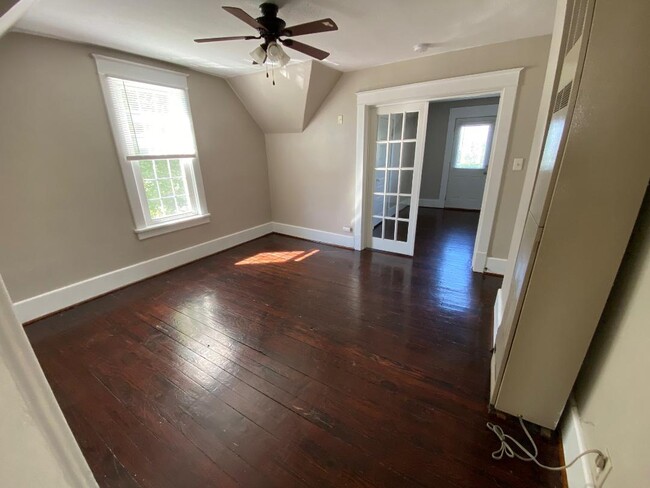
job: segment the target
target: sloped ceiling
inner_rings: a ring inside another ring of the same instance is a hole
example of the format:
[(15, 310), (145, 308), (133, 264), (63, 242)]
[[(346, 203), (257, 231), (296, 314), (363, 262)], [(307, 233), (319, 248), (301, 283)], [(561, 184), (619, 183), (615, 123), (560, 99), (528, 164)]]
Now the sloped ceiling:
[[(275, 0), (280, 7), (280, 16), (290, 25), (330, 17), (339, 25), (339, 31), (302, 36), (299, 40), (330, 52), (327, 62), (340, 71), (349, 71), (403, 60), (422, 55), (414, 53), (413, 46), (418, 43), (434, 43), (427, 55), (551, 33), (556, 1), (549, 0)], [(238, 7), (254, 16), (258, 16), (260, 0), (40, 0), (34, 4), (15, 27), (25, 31), (80, 42), (90, 43), (166, 61), (226, 77), (259, 72), (261, 67), (252, 66), (248, 53), (257, 46), (255, 41), (233, 41), (198, 45), (193, 38), (254, 34), (252, 29), (222, 9), (223, 4)], [(295, 51), (288, 50), (293, 60), (304, 61), (311, 59)]]
[(34, 3), (34, 0), (0, 0), (0, 37), (6, 33)]
[[(341, 76), (341, 72), (314, 61), (308, 61), (303, 63), (289, 65), (283, 69), (269, 70), (268, 79), (265, 72), (229, 78), (229, 83), (258, 124), (265, 133), (293, 133), (302, 132)], [(275, 85), (271, 84), (275, 78)]]

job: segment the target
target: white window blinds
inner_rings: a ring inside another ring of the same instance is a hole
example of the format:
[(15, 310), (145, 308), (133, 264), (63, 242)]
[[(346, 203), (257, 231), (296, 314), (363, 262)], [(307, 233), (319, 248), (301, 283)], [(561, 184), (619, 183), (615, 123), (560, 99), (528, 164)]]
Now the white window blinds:
[(106, 81), (111, 103), (114, 109), (116, 129), (125, 149), (127, 160), (139, 160), (154, 156), (172, 155), (177, 156), (195, 156), (196, 150), (192, 129), (187, 92), (182, 89), (150, 84), (107, 76)]

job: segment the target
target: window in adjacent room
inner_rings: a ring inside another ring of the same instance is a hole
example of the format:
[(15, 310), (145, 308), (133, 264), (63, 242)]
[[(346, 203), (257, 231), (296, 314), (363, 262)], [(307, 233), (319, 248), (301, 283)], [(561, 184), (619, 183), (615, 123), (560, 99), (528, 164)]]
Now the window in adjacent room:
[(457, 138), (457, 146), (453, 163), (453, 167), (457, 169), (484, 169), (487, 165), (489, 157), (489, 147), (494, 125), (481, 123), (482, 124), (468, 123), (466, 124), (459, 124)]
[(188, 95), (187, 78), (184, 74), (97, 55), (95, 57), (123, 173), (136, 225), (135, 231), (141, 239), (203, 223), (209, 221), (202, 184)]

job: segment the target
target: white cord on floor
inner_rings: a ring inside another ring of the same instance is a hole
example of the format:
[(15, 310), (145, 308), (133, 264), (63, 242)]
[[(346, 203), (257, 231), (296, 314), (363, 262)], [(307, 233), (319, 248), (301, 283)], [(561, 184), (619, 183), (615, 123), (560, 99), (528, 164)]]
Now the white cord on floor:
[[(516, 458), (527, 462), (532, 461), (540, 467), (549, 470), (557, 471), (566, 469), (570, 467), (582, 457), (589, 454), (598, 454), (597, 465), (602, 464), (602, 467), (606, 464), (607, 458), (603, 452), (597, 449), (591, 449), (579, 454), (576, 458), (566, 465), (554, 467), (542, 464), (537, 460), (538, 450), (536, 445), (532, 437), (524, 424), (522, 417), (519, 417), (520, 423), (533, 448), (533, 453), (529, 452), (524, 446), (511, 436), (504, 433), (503, 428), (488, 421), (487, 425), (488, 429), (495, 433), (501, 442), (500, 448), (492, 453), (492, 458), (496, 460), (502, 459), (504, 455), (510, 458)], [(522, 451), (524, 455), (518, 454), (509, 442)]]

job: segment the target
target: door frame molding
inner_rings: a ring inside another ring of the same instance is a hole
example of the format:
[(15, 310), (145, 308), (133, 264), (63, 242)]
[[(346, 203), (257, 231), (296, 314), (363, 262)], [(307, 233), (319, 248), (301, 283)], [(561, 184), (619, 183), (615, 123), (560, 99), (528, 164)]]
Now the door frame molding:
[(493, 145), (480, 214), (472, 262), (472, 271), (484, 273), (487, 261), (487, 255), (496, 217), (497, 206), (513, 118), (520, 76), (523, 68), (509, 69), (397, 86), (373, 90), (357, 92), (356, 170), (355, 184), (354, 249), (361, 250), (368, 247), (369, 237), (364, 225), (369, 211), (366, 194), (369, 166), (367, 162), (368, 148), (369, 107), (394, 103), (419, 102), (458, 99), (482, 98), (493, 96), (500, 96), (499, 108), (495, 125)]
[[(448, 122), (440, 186), (438, 196), (439, 208), (445, 208), (445, 202), (451, 162), (455, 149), (454, 144), (457, 119), (462, 118), (487, 117), (497, 116), (498, 110), (498, 104), (492, 105), (483, 105), (477, 106), (452, 108), (450, 111)], [(488, 158), (488, 172), (492, 159), (492, 151), (495, 145), (492, 143), (490, 149), (490, 154)], [(495, 136), (493, 129), (493, 142)]]
[(33, 422), (42, 435), (42, 448), (48, 450), (56, 461), (57, 467), (71, 487), (98, 487), (97, 483), (83, 454), (63, 414), (21, 324), (17, 319), (13, 306), (1, 275), (0, 277), (0, 355), (5, 366), (8, 370), (25, 403), (27, 422)]

